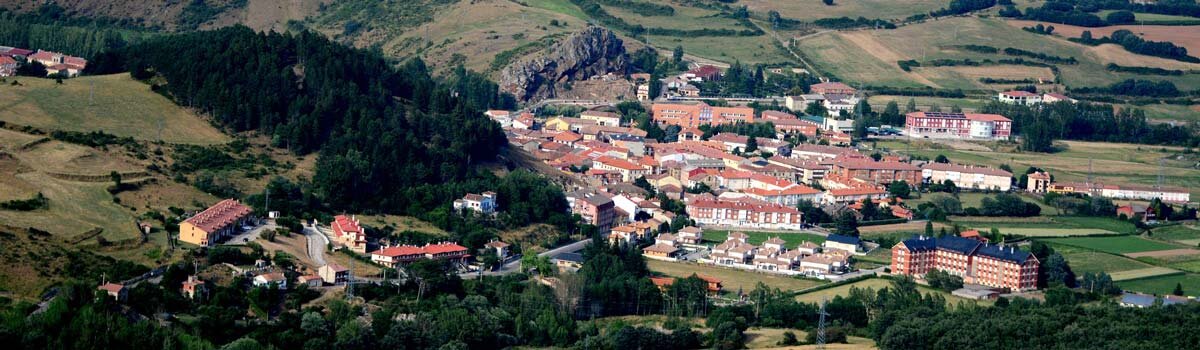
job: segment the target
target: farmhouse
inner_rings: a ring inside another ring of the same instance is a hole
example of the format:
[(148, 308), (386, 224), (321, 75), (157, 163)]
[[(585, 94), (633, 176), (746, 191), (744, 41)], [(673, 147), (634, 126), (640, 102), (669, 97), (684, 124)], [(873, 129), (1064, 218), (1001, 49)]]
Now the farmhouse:
[(1037, 94), (1019, 90), (1017, 91), (1010, 91), (1000, 92), (998, 95), (998, 100), (1003, 103), (1023, 105), (1032, 105), (1042, 103), (1042, 96)]
[(254, 287), (261, 287), (274, 286), (282, 290), (287, 288), (287, 278), (283, 273), (277, 272), (270, 272), (257, 275), (253, 278), (252, 283)]
[(455, 200), (452, 207), (456, 210), (469, 210), (486, 215), (494, 214), (497, 211), (496, 196), (495, 192), (488, 191), (481, 194), (468, 193), (463, 198)]
[(367, 245), (366, 235), (355, 216), (336, 215), (330, 225), (332, 229), (334, 237), (340, 245), (342, 245), (357, 253), (366, 253)]
[(105, 292), (108, 296), (113, 298), (118, 301), (125, 301), (128, 296), (128, 288), (121, 284), (115, 283), (106, 283), (97, 287), (97, 290)]
[(1010, 190), (1012, 181), (1012, 174), (1004, 170), (973, 166), (938, 163), (927, 163), (922, 170), (922, 179), (928, 183), (942, 183), (948, 179), (960, 187), (981, 190), (996, 190), (1006, 192)]
[(916, 237), (897, 243), (892, 249), (891, 270), (893, 274), (907, 275), (920, 278), (930, 271), (943, 271), (963, 278), (964, 282), (999, 288), (1006, 288), (1013, 291), (1025, 291), (1037, 289), (1037, 278), (1040, 261), (1031, 254), (1011, 246), (993, 245), (971, 239), (951, 236), (940, 238)]
[(28, 60), (39, 63), (46, 67), (48, 76), (61, 73), (70, 76), (76, 76), (86, 68), (88, 60), (78, 57), (70, 56), (55, 52), (38, 50), (40, 51), (28, 56)]
[(755, 122), (755, 113), (752, 108), (742, 107), (713, 107), (701, 102), (697, 104), (676, 104), (656, 103), (652, 105), (652, 115), (655, 122), (661, 125), (677, 125), (683, 128), (691, 128), (706, 124), (716, 125), (740, 122)]
[(0, 77), (7, 77), (15, 75), (17, 67), (18, 62), (11, 57), (7, 56), (0, 56)]
[(924, 112), (913, 112), (906, 115), (906, 133), (911, 137), (998, 140), (1007, 140), (1011, 134), (1012, 120), (995, 114)]
[(371, 253), (371, 260), (387, 267), (393, 268), (399, 265), (404, 265), (421, 259), (442, 260), (446, 260), (454, 262), (460, 262), (470, 257), (467, 248), (451, 242), (443, 242), (434, 244), (427, 244), (423, 246), (405, 245), (388, 247), (372, 252)]
[(179, 237), (181, 241), (202, 246), (210, 246), (222, 239), (230, 237), (240, 231), (242, 225), (248, 221), (252, 212), (251, 208), (242, 204), (235, 199), (225, 199), (184, 221), (179, 226)]

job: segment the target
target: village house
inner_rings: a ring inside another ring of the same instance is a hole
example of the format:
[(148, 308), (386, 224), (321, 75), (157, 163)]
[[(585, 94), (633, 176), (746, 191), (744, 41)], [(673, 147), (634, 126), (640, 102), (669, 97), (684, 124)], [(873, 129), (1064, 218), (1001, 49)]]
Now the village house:
[(573, 132), (569, 131), (563, 131), (554, 136), (553, 142), (569, 146), (574, 147), (576, 143), (583, 140), (583, 136)]
[(30, 50), (19, 48), (3, 46), (0, 46), (0, 56), (4, 56), (11, 57), (18, 60), (25, 60), (30, 55), (35, 52)]
[(906, 115), (905, 133), (910, 137), (962, 139), (1008, 140), (1011, 134), (1012, 121), (1004, 116), (993, 114), (962, 113), (922, 112), (913, 112)]
[(286, 276), (280, 272), (270, 272), (257, 275), (253, 278), (252, 283), (253, 287), (265, 287), (274, 286), (279, 289), (282, 290), (288, 289), (287, 280)]
[(722, 74), (721, 69), (711, 65), (703, 65), (687, 71), (682, 76), (694, 81), (710, 81), (719, 80)]
[(655, 239), (655, 243), (642, 249), (644, 256), (651, 259), (671, 261), (675, 261), (683, 251), (679, 246), (678, 238), (674, 235), (669, 233), (660, 233)]
[(128, 294), (128, 288), (121, 284), (117, 283), (113, 283), (105, 283), (97, 287), (97, 290), (105, 292), (106, 295), (115, 299), (115, 300), (123, 302), (123, 301), (127, 300)]
[(1004, 170), (982, 167), (941, 163), (926, 163), (922, 169), (922, 179), (927, 183), (942, 183), (947, 180), (952, 181), (957, 187), (978, 190), (991, 190), (1007, 192), (1011, 189), (1012, 179), (1012, 174)]
[(496, 202), (496, 193), (490, 191), (480, 194), (468, 193), (462, 198), (454, 201), (453, 207), (456, 211), (469, 210), (486, 215), (492, 215), (498, 210)]
[(638, 101), (645, 101), (650, 99), (650, 84), (638, 84), (636, 90), (636, 94)]
[(1031, 92), (1015, 90), (1017, 91), (1008, 91), (1000, 92), (997, 97), (998, 101), (1009, 104), (1026, 105), (1032, 105), (1042, 103), (1042, 96)]
[(297, 277), (297, 286), (305, 286), (309, 288), (314, 288), (323, 286), (323, 279), (318, 275), (306, 275)]
[(205, 282), (194, 275), (189, 275), (186, 281), (182, 282), (181, 289), (181, 294), (190, 299), (196, 299), (198, 296), (203, 297), (207, 290)]
[(594, 120), (569, 117), (555, 117), (546, 120), (542, 125), (542, 130), (553, 132), (576, 131), (580, 130), (582, 127), (590, 125), (600, 125)]
[(1042, 102), (1047, 103), (1065, 102), (1074, 103), (1079, 102), (1075, 99), (1058, 93), (1047, 93), (1042, 95)]
[(588, 120), (598, 125), (619, 127), (621, 123), (621, 118), (618, 114), (610, 112), (590, 110), (589, 111), (585, 111), (580, 114), (580, 118), (584, 120)]
[(1116, 212), (1117, 217), (1123, 220), (1133, 219), (1142, 220), (1147, 220), (1148, 209), (1146, 206), (1137, 204), (1128, 204), (1117, 207)]
[(18, 67), (18, 62), (11, 57), (7, 56), (0, 56), (0, 77), (9, 77), (15, 75)]
[(850, 253), (860, 253), (862, 246), (861, 238), (836, 234), (830, 234), (826, 237), (826, 241), (822, 245), (824, 251), (837, 250), (844, 251)]
[(703, 231), (701, 228), (693, 226), (688, 226), (683, 228), (682, 228), (677, 232), (677, 236), (680, 243), (686, 245), (700, 245), (703, 241)]
[[(709, 295), (718, 295), (723, 289), (722, 281), (713, 277), (693, 273), (690, 277), (695, 277), (703, 280), (706, 284), (706, 289)], [(649, 277), (652, 283), (662, 292), (666, 292), (668, 287), (670, 287), (675, 282), (676, 278), (670, 277)]]
[(1027, 191), (1033, 193), (1046, 193), (1048, 190), (1052, 181), (1051, 177), (1048, 173), (1041, 171), (1037, 171), (1027, 175)]
[(618, 172), (621, 176), (621, 181), (632, 181), (649, 173), (649, 170), (638, 164), (622, 159), (607, 156), (603, 156), (593, 160), (592, 168), (594, 169)]
[(702, 102), (695, 104), (680, 104), (656, 103), (651, 106), (653, 120), (660, 125), (675, 125), (685, 128), (691, 128), (706, 124), (715, 125), (736, 123), (740, 121), (749, 123), (755, 121), (755, 113), (752, 108), (744, 107), (713, 107)]
[(452, 242), (442, 242), (433, 244), (427, 244), (423, 246), (405, 245), (387, 247), (370, 253), (372, 261), (387, 267), (392, 268), (402, 265), (406, 265), (412, 262), (423, 259), (436, 260), (445, 260), (453, 262), (461, 262), (471, 257), (467, 248)]
[(318, 274), (322, 281), (334, 285), (342, 285), (348, 283), (350, 280), (350, 275), (351, 271), (347, 268), (336, 263), (332, 263), (320, 267), (318, 270)]
[(846, 254), (832, 253), (819, 253), (804, 257), (800, 262), (799, 266), (801, 272), (807, 275), (817, 276), (821, 276), (833, 274), (841, 274), (847, 271), (849, 267), (849, 260)]
[(591, 190), (582, 190), (573, 192), (567, 194), (567, 200), (572, 214), (577, 214), (581, 216), (583, 222), (595, 226), (599, 232), (606, 232), (611, 230), (615, 216), (615, 207), (611, 197), (607, 193)]
[(241, 231), (241, 226), (251, 220), (252, 209), (242, 204), (236, 199), (226, 199), (187, 219), (179, 225), (179, 239), (184, 242), (202, 246), (212, 246), (222, 239), (230, 237)]
[(898, 243), (892, 248), (891, 269), (893, 274), (923, 278), (926, 273), (936, 270), (945, 272), (963, 278), (964, 283), (975, 284), (1017, 291), (1037, 290), (1037, 277), (1040, 263), (1034, 255), (1011, 246), (993, 245), (971, 239), (951, 236), (942, 238), (916, 237)]
[(507, 243), (497, 240), (493, 240), (486, 244), (484, 249), (489, 250), (495, 253), (497, 257), (502, 260), (508, 257), (511, 253), (510, 249), (511, 245)]
[(559, 272), (574, 272), (580, 269), (584, 261), (583, 257), (581, 254), (574, 252), (567, 252), (563, 253), (560, 253), (554, 256), (551, 260), (555, 265)]
[(70, 56), (55, 52), (38, 50), (37, 52), (28, 56), (28, 60), (32, 62), (37, 62), (46, 67), (47, 75), (61, 74), (72, 77), (76, 76), (86, 68), (87, 64), (87, 60), (79, 57)]
[(355, 216), (337, 215), (330, 224), (334, 238), (337, 243), (357, 253), (366, 253), (367, 247), (367, 240), (365, 232), (358, 221)]
[(677, 89), (679, 95), (686, 97), (699, 97), (701, 93), (701, 89), (691, 84), (686, 84), (681, 87)]

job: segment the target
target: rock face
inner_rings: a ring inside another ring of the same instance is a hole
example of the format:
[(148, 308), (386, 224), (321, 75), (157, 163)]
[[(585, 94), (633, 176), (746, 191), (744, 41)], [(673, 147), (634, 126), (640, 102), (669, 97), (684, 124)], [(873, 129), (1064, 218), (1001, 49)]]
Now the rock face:
[(512, 63), (501, 72), (499, 84), (503, 91), (511, 93), (523, 102), (536, 101), (558, 96), (557, 89), (562, 88), (562, 84), (574, 81), (582, 81), (594, 76), (610, 73), (623, 76), (629, 68), (627, 55), (622, 41), (608, 29), (595, 26), (590, 26), (581, 31), (552, 46), (534, 58)]

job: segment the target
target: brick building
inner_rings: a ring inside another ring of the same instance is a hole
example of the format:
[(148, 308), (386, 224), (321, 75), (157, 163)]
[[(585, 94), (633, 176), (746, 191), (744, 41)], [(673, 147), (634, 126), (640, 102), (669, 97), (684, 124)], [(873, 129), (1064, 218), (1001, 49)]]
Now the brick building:
[(915, 237), (896, 244), (892, 249), (891, 272), (895, 274), (922, 277), (927, 273), (933, 271), (943, 271), (962, 278), (965, 283), (1008, 289), (1014, 291), (1025, 291), (1037, 289), (1037, 276), (1040, 264), (1037, 258), (1031, 254), (1011, 246), (993, 245), (967, 238), (957, 237), (929, 238), (925, 237)]
[(653, 120), (661, 125), (677, 125), (683, 128), (691, 128), (706, 124), (718, 125), (739, 122), (755, 122), (755, 113), (752, 108), (742, 107), (713, 107), (701, 102), (697, 104), (673, 104), (657, 103), (652, 105), (652, 112)]
[(710, 197), (697, 198), (688, 203), (686, 208), (688, 215), (701, 225), (709, 225), (766, 228), (778, 229), (799, 228), (801, 221), (801, 213), (793, 207), (770, 203), (749, 199), (726, 200)]
[(371, 253), (371, 260), (384, 266), (393, 268), (399, 265), (405, 265), (412, 262), (423, 259), (431, 259), (448, 260), (458, 262), (469, 258), (468, 249), (455, 243), (447, 242), (432, 244), (427, 244), (423, 246), (403, 245), (384, 248)]
[(862, 180), (872, 184), (885, 184), (902, 180), (913, 186), (919, 184), (922, 178), (922, 169), (909, 163), (894, 161), (875, 161), (868, 159), (850, 159), (840, 160), (833, 163), (830, 173), (838, 176)]
[(1012, 121), (1004, 116), (993, 114), (927, 112), (914, 112), (906, 114), (906, 133), (911, 137), (947, 138), (960, 139), (1007, 140), (1011, 136)]

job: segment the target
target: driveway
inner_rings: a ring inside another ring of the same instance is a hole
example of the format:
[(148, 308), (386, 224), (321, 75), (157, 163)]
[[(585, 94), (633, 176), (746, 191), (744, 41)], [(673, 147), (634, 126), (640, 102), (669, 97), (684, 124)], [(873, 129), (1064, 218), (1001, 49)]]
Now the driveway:
[(303, 233), (306, 237), (307, 254), (312, 261), (319, 266), (323, 266), (327, 264), (324, 259), (325, 251), (330, 241), (328, 237), (313, 226), (305, 225), (303, 229)]
[(273, 221), (268, 221), (266, 224), (257, 226), (249, 230), (239, 234), (222, 243), (226, 245), (238, 245), (258, 240), (261, 233), (265, 230), (273, 230), (277, 227)]

